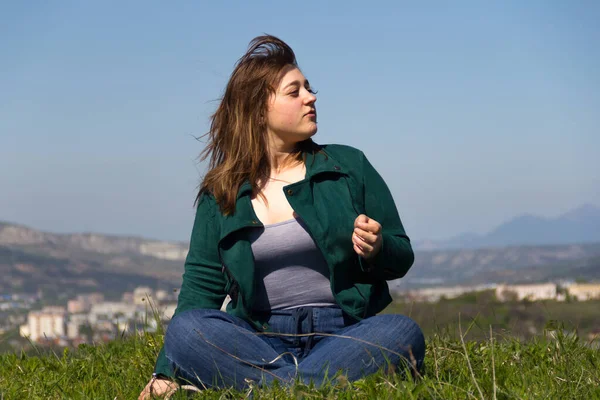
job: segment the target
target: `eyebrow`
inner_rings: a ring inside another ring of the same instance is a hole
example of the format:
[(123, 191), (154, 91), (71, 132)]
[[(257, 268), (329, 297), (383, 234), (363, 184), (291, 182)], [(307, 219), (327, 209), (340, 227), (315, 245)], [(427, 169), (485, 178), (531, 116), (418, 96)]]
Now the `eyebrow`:
[[(293, 85), (302, 86), (303, 86), (302, 84), (303, 83), (298, 80), (295, 80), (287, 84), (284, 88), (285, 89)], [(306, 85), (308, 85), (310, 88), (310, 84), (308, 80), (305, 80), (304, 83), (304, 87)]]

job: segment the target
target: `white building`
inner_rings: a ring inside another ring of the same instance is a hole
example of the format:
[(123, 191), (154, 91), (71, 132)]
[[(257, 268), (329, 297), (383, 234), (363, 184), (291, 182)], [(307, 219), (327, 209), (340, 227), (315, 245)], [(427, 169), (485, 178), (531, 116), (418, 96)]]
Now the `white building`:
[(511, 285), (500, 285), (496, 287), (496, 296), (499, 301), (506, 301), (514, 298), (519, 301), (526, 299), (532, 301), (557, 299), (557, 285), (554, 283), (546, 283), (544, 284)]
[(91, 324), (95, 325), (100, 321), (110, 321), (116, 323), (123, 320), (133, 320), (140, 314), (140, 308), (134, 304), (129, 304), (118, 302), (104, 302), (92, 305), (88, 318)]
[(574, 284), (570, 285), (567, 289), (569, 296), (573, 297), (580, 301), (584, 301), (594, 299), (600, 299), (600, 284)]
[(20, 335), (24, 337), (29, 337), (31, 341), (36, 342), (46, 338), (51, 339), (59, 338), (66, 335), (66, 310), (62, 307), (53, 306), (51, 307), (46, 307), (40, 311), (33, 311), (28, 314), (27, 324), (20, 326)]
[(77, 338), (80, 334), (80, 325), (86, 325), (89, 323), (88, 314), (70, 314), (67, 323), (67, 336), (69, 339), (73, 339)]

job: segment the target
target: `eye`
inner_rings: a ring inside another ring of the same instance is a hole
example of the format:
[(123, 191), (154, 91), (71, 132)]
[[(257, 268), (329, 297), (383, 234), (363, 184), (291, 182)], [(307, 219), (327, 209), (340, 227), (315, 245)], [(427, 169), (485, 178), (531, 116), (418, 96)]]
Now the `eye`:
[(318, 91), (310, 87), (306, 88), (307, 91), (312, 94), (315, 95), (319, 92)]

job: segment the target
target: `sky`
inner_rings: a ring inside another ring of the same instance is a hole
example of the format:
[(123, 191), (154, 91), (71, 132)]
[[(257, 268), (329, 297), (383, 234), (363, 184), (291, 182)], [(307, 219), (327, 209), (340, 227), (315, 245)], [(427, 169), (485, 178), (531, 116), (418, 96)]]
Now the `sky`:
[(204, 134), (235, 63), (253, 37), (266, 33), (280, 37), (295, 50), (301, 69), (318, 92), (319, 131), (314, 139), (319, 143), (340, 143), (360, 148), (387, 181), (408, 234), (414, 240), (447, 238), (464, 232), (484, 233), (522, 213), (552, 218), (584, 204), (600, 205), (600, 1), (409, 2), (319, 1), (288, 2), (114, 1), (87, 2), (66, 0), (58, 2), (0, 2), (0, 220), (54, 232), (95, 232), (170, 240), (189, 240), (194, 214), (193, 201), (206, 165), (197, 160), (204, 143), (195, 139)]

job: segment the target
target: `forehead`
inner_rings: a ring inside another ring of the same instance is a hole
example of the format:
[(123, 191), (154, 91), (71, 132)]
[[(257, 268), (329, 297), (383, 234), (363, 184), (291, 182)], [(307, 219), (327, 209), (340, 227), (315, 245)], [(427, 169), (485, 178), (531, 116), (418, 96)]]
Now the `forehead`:
[(279, 90), (294, 82), (299, 82), (303, 85), (306, 79), (301, 71), (296, 67), (290, 67), (284, 71), (284, 73), (282, 77), (279, 86)]

